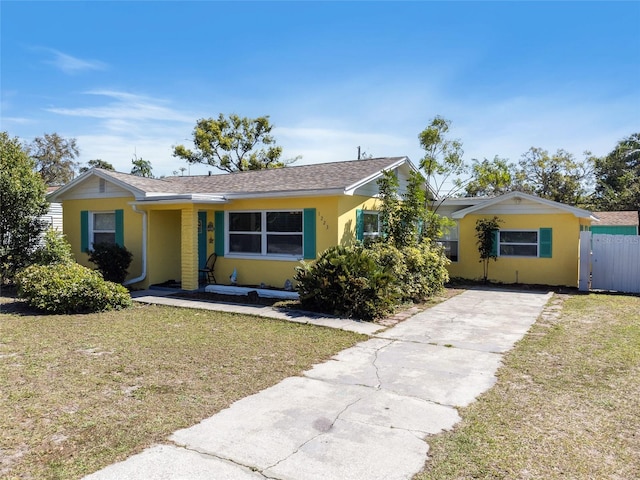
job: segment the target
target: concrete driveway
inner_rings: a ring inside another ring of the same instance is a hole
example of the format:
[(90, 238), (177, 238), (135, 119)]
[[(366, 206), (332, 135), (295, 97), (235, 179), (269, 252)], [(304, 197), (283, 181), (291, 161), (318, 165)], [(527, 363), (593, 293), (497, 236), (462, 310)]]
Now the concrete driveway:
[(192, 427), (174, 432), (166, 445), (157, 445), (120, 463), (112, 465), (84, 478), (93, 480), (116, 479), (265, 479), (409, 479), (423, 467), (428, 453), (428, 436), (453, 427), (460, 419), (456, 407), (466, 406), (495, 383), (502, 356), (523, 336), (539, 315), (552, 294), (544, 292), (475, 289), (467, 291), (413, 317), (337, 355), (329, 361), (315, 366), (300, 377), (291, 377), (270, 388), (235, 403), (228, 408)]

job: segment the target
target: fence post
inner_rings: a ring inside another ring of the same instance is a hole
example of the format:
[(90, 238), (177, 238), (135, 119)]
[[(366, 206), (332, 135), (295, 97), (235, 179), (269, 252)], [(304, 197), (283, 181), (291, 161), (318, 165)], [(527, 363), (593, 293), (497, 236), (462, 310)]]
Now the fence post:
[(591, 231), (581, 231), (580, 234), (579, 261), (579, 282), (578, 286), (580, 291), (589, 291), (590, 287), (591, 265)]

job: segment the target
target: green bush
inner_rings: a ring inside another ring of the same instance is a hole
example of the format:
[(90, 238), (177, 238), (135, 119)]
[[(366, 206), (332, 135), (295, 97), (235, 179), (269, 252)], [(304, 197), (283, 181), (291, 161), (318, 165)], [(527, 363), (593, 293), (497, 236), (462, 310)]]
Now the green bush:
[(375, 257), (370, 250), (361, 245), (354, 246), (337, 246), (326, 249), (314, 263), (303, 263), (303, 267), (297, 267), (295, 277), (301, 304), (305, 308), (358, 319), (369, 320), (383, 317), (393, 311), (394, 306), (397, 302), (398, 292), (388, 268), (377, 263)]
[(394, 284), (401, 302), (421, 302), (439, 292), (448, 280), (448, 273), (446, 266), (449, 262), (440, 247), (429, 242), (423, 242), (417, 246), (407, 246), (399, 249), (390, 244), (376, 241), (369, 246), (377, 263), (386, 268), (394, 278)]
[(105, 281), (100, 273), (75, 263), (59, 263), (51, 265), (32, 265), (23, 270), (16, 275), (19, 296), (25, 299), (30, 306), (46, 312), (59, 314), (66, 313), (86, 313), (130, 307), (132, 302), (130, 295), (126, 288), (116, 283)]
[(408, 276), (404, 281), (404, 289), (407, 294), (405, 298), (416, 302), (420, 302), (440, 292), (449, 278), (448, 272), (446, 266), (451, 262), (446, 257), (442, 247), (429, 242), (424, 242), (419, 245), (414, 247), (404, 247), (402, 251), (407, 269)]
[(89, 261), (95, 264), (105, 280), (122, 284), (126, 278), (133, 256), (131, 252), (126, 249), (126, 247), (115, 244), (105, 243), (99, 243), (93, 245), (93, 251), (89, 251)]
[(67, 241), (62, 233), (50, 227), (45, 233), (42, 245), (37, 248), (34, 254), (34, 263), (42, 265), (47, 265), (61, 263), (73, 263), (74, 259), (70, 245)]

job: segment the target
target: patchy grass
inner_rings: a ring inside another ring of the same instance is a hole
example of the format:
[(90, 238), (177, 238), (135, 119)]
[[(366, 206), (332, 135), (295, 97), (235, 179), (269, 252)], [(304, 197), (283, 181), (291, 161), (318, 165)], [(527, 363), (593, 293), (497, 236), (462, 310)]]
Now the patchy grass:
[(425, 470), (416, 476), (415, 480), (442, 479), (640, 479), (640, 298), (632, 296), (591, 294), (566, 297), (557, 295), (527, 336), (506, 356), (496, 385), (476, 402), (460, 411), (463, 420), (454, 430), (429, 438), (430, 457)]
[(78, 478), (135, 453), (152, 444), (164, 441), (174, 430), (192, 425), (243, 398), (302, 371), (365, 338), (357, 334), (331, 329), (215, 312), (141, 305), (122, 311), (83, 315), (40, 315), (24, 310), (18, 303), (3, 297), (0, 318), (0, 477), (6, 479), (30, 478), (45, 479), (67, 479)]

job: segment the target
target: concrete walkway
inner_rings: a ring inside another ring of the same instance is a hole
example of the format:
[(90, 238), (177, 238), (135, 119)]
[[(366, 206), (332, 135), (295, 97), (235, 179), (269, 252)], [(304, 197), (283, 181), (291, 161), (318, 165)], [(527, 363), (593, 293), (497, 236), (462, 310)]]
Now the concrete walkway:
[(249, 305), (230, 303), (214, 302), (185, 298), (170, 297), (180, 290), (157, 289), (132, 292), (132, 298), (136, 301), (142, 303), (166, 305), (187, 308), (210, 310), (258, 316), (334, 328), (370, 335), (383, 329), (386, 327), (373, 323), (333, 317), (293, 310), (283, 310), (275, 309), (269, 306)]
[(86, 477), (91, 480), (139, 479), (273, 479), (374, 480), (409, 479), (424, 467), (428, 451), (427, 436), (453, 427), (460, 419), (456, 407), (466, 406), (495, 383), (502, 356), (524, 335), (551, 297), (552, 293), (478, 289), (467, 291), (374, 336), (370, 339), (340, 353), (327, 362), (315, 366), (299, 377), (292, 377), (233, 404), (228, 408), (192, 427), (175, 432), (165, 445), (153, 446), (141, 453)]

